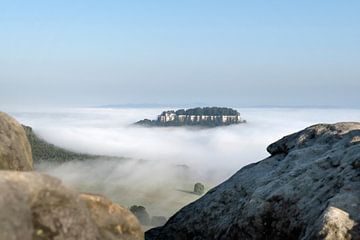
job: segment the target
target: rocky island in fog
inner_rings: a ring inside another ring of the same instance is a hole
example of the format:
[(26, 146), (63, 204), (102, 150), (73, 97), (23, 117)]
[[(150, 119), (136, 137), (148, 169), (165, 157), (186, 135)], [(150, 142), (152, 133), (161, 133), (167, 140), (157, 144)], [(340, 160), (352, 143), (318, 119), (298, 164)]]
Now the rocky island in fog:
[(162, 112), (157, 118), (156, 120), (151, 120), (147, 119), (141, 120), (134, 124), (139, 125), (150, 127), (160, 127), (183, 126), (195, 126), (210, 127), (225, 126), (234, 124), (245, 123), (246, 121), (241, 118), (240, 114), (237, 110), (229, 108), (221, 107), (206, 107), (202, 108), (198, 107), (197, 108), (187, 109), (171, 110)]

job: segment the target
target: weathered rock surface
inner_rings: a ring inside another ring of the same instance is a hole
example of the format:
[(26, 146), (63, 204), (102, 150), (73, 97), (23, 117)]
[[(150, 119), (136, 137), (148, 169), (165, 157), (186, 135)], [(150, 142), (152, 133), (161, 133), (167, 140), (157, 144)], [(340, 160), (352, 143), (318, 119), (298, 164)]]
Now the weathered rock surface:
[(117, 204), (113, 203), (109, 200), (104, 197), (99, 195), (87, 194), (81, 194), (80, 197), (86, 204), (91, 213), (91, 217), (99, 228), (102, 239), (111, 240), (117, 240), (121, 239), (126, 240), (139, 240), (144, 239), (144, 235), (140, 224), (135, 216), (127, 209)]
[(337, 124), (319, 124), (288, 136), (270, 145), (267, 149), (271, 156), (261, 161), (244, 167), (228, 180), (210, 191), (200, 199), (183, 208), (177, 213), (162, 227), (153, 229), (146, 232), (146, 239), (169, 240), (174, 239), (178, 240), (239, 239), (324, 239), (329, 240), (360, 239), (360, 123), (339, 123)]
[(124, 240), (139, 240), (143, 239), (143, 233), (140, 225), (135, 216), (128, 210), (112, 202), (104, 197), (90, 194), (79, 194), (61, 184), (60, 180), (40, 173), (32, 172), (0, 171), (0, 239), (13, 240), (111, 240), (115, 239)]
[(0, 111), (0, 169), (5, 170), (11, 170), (28, 171), (33, 169), (33, 162), (30, 144), (29, 143), (24, 130), (20, 124), (13, 118), (6, 114)]
[(58, 179), (43, 174), (32, 172), (0, 171), (0, 239), (13, 240), (38, 240), (42, 239), (71, 240), (78, 240), (101, 239), (96, 224), (92, 221), (89, 211), (81, 200), (76, 192), (64, 187)]

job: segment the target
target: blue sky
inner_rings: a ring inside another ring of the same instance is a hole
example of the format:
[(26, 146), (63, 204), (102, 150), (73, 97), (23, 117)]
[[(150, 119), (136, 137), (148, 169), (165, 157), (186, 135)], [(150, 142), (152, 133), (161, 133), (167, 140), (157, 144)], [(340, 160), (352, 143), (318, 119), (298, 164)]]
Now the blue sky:
[(1, 0), (0, 5), (0, 78), (1, 90), (0, 100), (1, 104), (33, 104), (98, 105), (120, 103), (204, 104), (242, 106), (270, 105), (279, 106), (331, 106), (360, 107), (360, 13), (360, 1), (255, 1), (90, 1), (33, 1)]

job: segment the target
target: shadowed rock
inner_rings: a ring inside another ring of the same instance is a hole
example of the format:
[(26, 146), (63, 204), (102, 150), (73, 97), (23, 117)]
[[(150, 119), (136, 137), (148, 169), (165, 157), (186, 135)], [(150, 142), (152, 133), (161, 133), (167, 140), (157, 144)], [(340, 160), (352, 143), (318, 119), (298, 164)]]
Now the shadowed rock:
[(20, 124), (13, 118), (6, 114), (0, 111), (0, 169), (5, 170), (11, 170), (28, 171), (33, 169), (33, 162), (30, 144), (29, 143), (24, 130)]
[(322, 239), (331, 240), (360, 239), (360, 173), (359, 169), (360, 151), (360, 123), (340, 123), (336, 124), (318, 124), (299, 132), (285, 137), (269, 146), (268, 150), (271, 156), (261, 161), (244, 167), (228, 180), (211, 190), (200, 199), (186, 206), (168, 220), (164, 226), (150, 230), (146, 233), (146, 239), (167, 240), (178, 239), (185, 240), (194, 239), (198, 240), (213, 239), (221, 239), (226, 240), (245, 239)]

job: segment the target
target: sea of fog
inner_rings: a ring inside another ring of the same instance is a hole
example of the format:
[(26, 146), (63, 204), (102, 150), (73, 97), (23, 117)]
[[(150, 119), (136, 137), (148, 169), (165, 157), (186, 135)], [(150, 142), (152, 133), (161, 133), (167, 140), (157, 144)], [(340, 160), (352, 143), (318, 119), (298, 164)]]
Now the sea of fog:
[(74, 161), (61, 164), (46, 162), (36, 165), (38, 170), (60, 178), (68, 185), (72, 186), (83, 192), (92, 192), (106, 195), (114, 201), (122, 204), (128, 207), (135, 204), (145, 206), (151, 215), (162, 215), (168, 217), (188, 203), (195, 200), (198, 196), (190, 193), (195, 182), (203, 182), (207, 189), (217, 185), (228, 178), (243, 166), (260, 160), (268, 156), (266, 148), (269, 144), (286, 135), (317, 123), (333, 123), (341, 121), (360, 121), (360, 110), (354, 109), (254, 108), (242, 108), (238, 110), (248, 123), (210, 129), (166, 128), (153, 128), (133, 127), (132, 123), (145, 118), (153, 119), (165, 109), (116, 109), (94, 108), (73, 108), (71, 109), (52, 109), (22, 110), (10, 111), (21, 123), (33, 127), (35, 133), (49, 142), (61, 147), (74, 151), (93, 154), (123, 157), (127, 159)]

